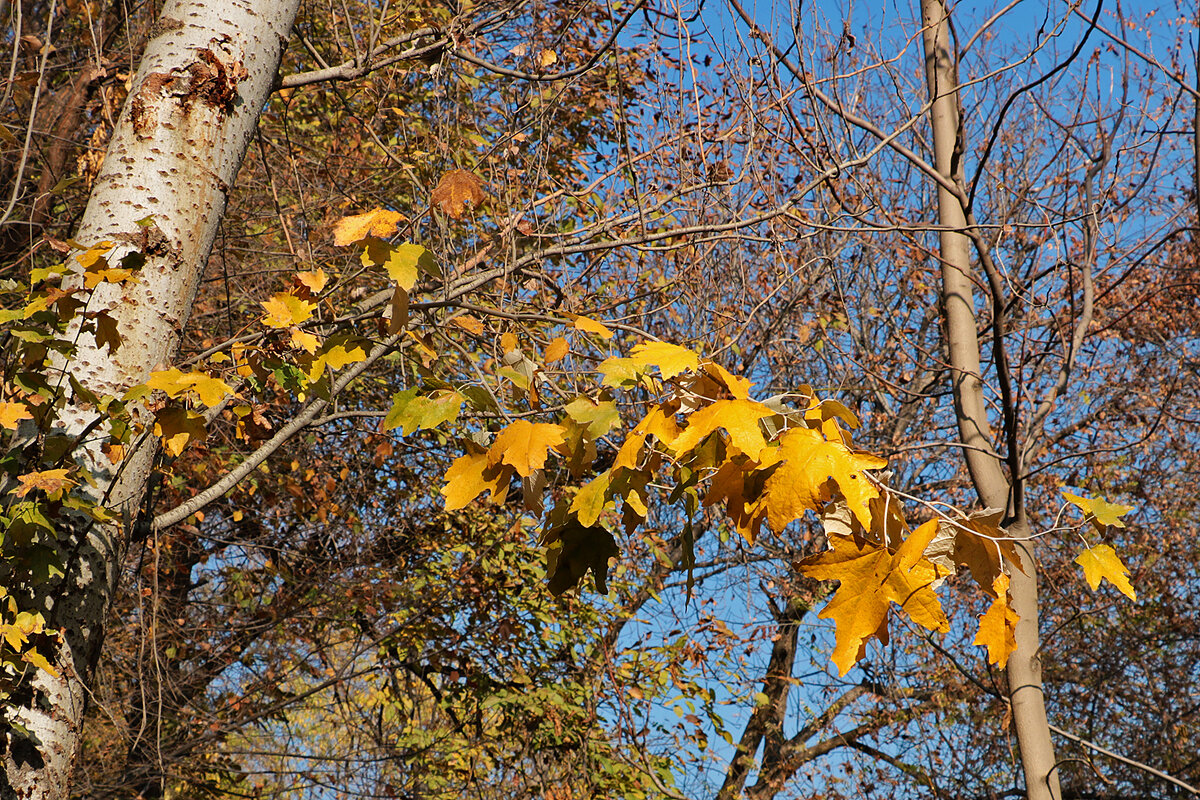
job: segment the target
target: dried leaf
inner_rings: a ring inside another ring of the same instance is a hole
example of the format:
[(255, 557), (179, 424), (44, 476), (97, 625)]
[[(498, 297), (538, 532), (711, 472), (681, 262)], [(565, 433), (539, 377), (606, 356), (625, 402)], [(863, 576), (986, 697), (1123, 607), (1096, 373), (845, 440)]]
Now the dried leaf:
[(485, 198), (482, 182), (479, 177), (466, 170), (456, 169), (444, 174), (431, 195), (431, 204), (436, 205), (445, 214), (454, 219), (459, 219), (468, 211), (472, 211), (480, 205)]

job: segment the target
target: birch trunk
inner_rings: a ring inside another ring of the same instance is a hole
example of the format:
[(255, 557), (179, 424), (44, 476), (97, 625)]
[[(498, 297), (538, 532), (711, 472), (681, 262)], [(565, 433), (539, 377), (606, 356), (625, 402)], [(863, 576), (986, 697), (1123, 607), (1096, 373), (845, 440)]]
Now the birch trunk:
[[(956, 415), (966, 461), (977, 495), (986, 506), (1008, 509), (1009, 534), (1020, 539), (1021, 570), (1012, 570), (1010, 591), (1014, 609), (1021, 617), (1015, 632), (1017, 648), (1008, 661), (1007, 673), (1013, 718), (1029, 800), (1059, 800), (1061, 795), (1045, 705), (1039, 653), (1037, 581), (1033, 547), (1019, 493), (1014, 491), (1000, 456), (994, 449), (982, 384), (980, 349), (974, 305), (974, 289), (961, 166), (961, 147), (956, 65), (949, 50), (950, 32), (944, 0), (922, 0), (923, 34), (927, 80), (932, 104), (930, 113), (936, 169), (959, 193), (939, 185), (938, 199), (943, 312), (947, 350), (950, 362)], [(1004, 333), (1000, 324), (995, 335)]]
[[(96, 396), (121, 395), (126, 388), (144, 382), (153, 368), (170, 362), (175, 354), (233, 182), (274, 81), (300, 0), (168, 0), (154, 29), (75, 239), (85, 245), (114, 242), (117, 255), (135, 250), (146, 254), (138, 283), (99, 285), (88, 310), (109, 309), (124, 341), (116, 354), (111, 354), (86, 333), (79, 336), (77, 354), (63, 367)], [(148, 437), (115, 469), (104, 456), (85, 445), (77, 455), (98, 478), (97, 496), (116, 509), (124, 524), (75, 528), (65, 525), (57, 532), (67, 575), (32, 600), (53, 627), (65, 633), (57, 658), (58, 678), (39, 672), (29, 693), (7, 712), (10, 719), (33, 734), (32, 740), (10, 728), (1, 735), (0, 800), (57, 800), (67, 798), (91, 673), (101, 650), (104, 619), (116, 586), (131, 521), (136, 519), (155, 455), (154, 437)], [(90, 428), (99, 412), (78, 402), (63, 410), (61, 432), (74, 438)]]

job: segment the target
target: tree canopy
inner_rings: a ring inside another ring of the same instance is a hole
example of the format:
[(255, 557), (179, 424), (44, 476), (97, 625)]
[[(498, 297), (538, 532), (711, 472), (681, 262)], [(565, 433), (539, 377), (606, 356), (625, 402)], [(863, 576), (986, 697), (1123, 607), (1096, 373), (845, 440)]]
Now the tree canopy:
[(0, 797), (603, 797), (652, 798), (1185, 796), (1200, 793), (1196, 541), (1198, 90), (1190, 10), (1095, 5), (971, 8), (926, 0), (901, 8), (573, 2), (341, 3), (169, 0), (162, 8), (70, 0), (6, 2), (0, 285), (3, 537), (0, 541)]

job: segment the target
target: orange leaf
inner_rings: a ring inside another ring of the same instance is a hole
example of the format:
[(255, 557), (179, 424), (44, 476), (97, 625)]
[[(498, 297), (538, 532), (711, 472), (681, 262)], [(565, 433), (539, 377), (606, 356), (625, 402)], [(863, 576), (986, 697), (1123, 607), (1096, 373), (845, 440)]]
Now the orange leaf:
[(52, 498), (61, 495), (62, 491), (76, 485), (76, 481), (68, 477), (69, 468), (62, 468), (30, 473), (19, 476), (20, 487), (15, 492), (18, 497), (25, 497), (30, 491), (41, 491)]
[(24, 403), (4, 402), (0, 402), (0, 427), (11, 429), (16, 429), (18, 425), (19, 421), (33, 418)]
[(936, 533), (938, 524), (933, 519), (914, 531), (894, 554), (884, 547), (857, 537), (830, 536), (830, 550), (801, 561), (801, 571), (810, 577), (822, 580), (839, 580), (841, 585), (819, 616), (836, 622), (836, 642), (833, 659), (843, 676), (865, 652), (865, 642), (872, 636), (886, 642), (888, 609), (892, 602), (901, 606), (915, 622), (931, 630), (945, 632), (949, 630), (949, 623), (931, 586), (937, 572), (921, 554)]
[(498, 434), (488, 451), (488, 462), (492, 465), (502, 463), (511, 465), (520, 476), (526, 477), (544, 466), (549, 450), (565, 441), (565, 430), (561, 425), (546, 423), (531, 423), (525, 420), (516, 420)]
[(460, 315), (452, 319), (451, 323), (464, 330), (475, 335), (482, 335), (485, 329), (483, 323), (477, 319), (469, 315)]
[(1016, 650), (1015, 630), (1019, 617), (1009, 603), (1008, 591), (1009, 577), (1003, 573), (998, 575), (993, 584), (994, 600), (986, 613), (981, 616), (978, 632), (973, 644), (987, 646), (989, 662), (1003, 669), (1010, 655)]
[(319, 293), (326, 286), (328, 279), (323, 269), (318, 268), (317, 270), (308, 272), (299, 272), (296, 277), (299, 282), (313, 293)]
[(779, 533), (787, 524), (802, 517), (807, 509), (818, 512), (833, 496), (827, 486), (832, 479), (845, 498), (851, 510), (866, 530), (871, 528), (870, 500), (879, 496), (879, 491), (865, 474), (864, 470), (881, 468), (887, 465), (886, 459), (868, 454), (851, 451), (839, 442), (826, 441), (817, 431), (805, 428), (796, 428), (786, 432), (779, 440), (780, 446), (774, 457), (783, 463), (769, 478), (764, 492), (767, 496), (770, 526)]
[(550, 341), (544, 353), (544, 359), (547, 364), (554, 363), (565, 357), (569, 351), (569, 346), (566, 340), (560, 336)]

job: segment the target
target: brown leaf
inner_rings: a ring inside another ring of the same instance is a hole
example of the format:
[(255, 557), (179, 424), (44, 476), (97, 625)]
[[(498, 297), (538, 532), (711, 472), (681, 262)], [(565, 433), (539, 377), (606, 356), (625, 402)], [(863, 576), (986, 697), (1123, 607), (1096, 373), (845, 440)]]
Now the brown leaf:
[(431, 195), (431, 204), (438, 206), (443, 213), (454, 219), (459, 219), (468, 211), (472, 211), (482, 203), (485, 197), (481, 178), (466, 170), (456, 169), (444, 174)]

